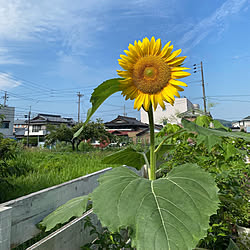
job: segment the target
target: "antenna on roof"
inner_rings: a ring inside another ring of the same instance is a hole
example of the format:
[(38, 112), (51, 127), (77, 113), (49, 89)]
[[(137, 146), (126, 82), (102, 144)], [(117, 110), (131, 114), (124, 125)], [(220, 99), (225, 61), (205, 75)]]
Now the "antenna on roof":
[(1, 97), (4, 99), (4, 105), (2, 106), (6, 107), (7, 105), (7, 101), (9, 97), (8, 98), (7, 92), (6, 90), (4, 96)]
[(78, 123), (80, 123), (80, 100), (83, 95), (83, 93), (82, 95), (79, 91), (77, 94), (78, 98)]
[(124, 105), (124, 111), (123, 115), (126, 116), (127, 116), (127, 113), (125, 111), (125, 103)]

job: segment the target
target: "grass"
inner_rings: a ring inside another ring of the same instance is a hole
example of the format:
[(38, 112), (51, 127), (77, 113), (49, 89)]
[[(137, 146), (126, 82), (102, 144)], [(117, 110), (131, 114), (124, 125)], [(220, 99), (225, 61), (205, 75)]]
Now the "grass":
[(102, 157), (110, 152), (104, 151), (97, 151), (89, 153), (65, 152), (53, 152), (42, 150), (24, 150), (18, 155), (16, 159), (11, 162), (11, 164), (18, 166), (27, 171), (21, 171), (24, 173), (19, 176), (12, 176), (8, 178), (8, 182), (12, 184), (13, 188), (5, 190), (4, 195), (4, 201), (11, 200), (40, 190), (49, 187), (68, 181), (87, 174), (92, 173), (110, 166), (101, 163)]

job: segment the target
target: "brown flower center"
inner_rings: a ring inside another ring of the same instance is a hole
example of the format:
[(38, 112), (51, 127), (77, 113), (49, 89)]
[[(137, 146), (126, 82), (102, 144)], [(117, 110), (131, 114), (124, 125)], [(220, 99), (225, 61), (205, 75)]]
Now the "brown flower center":
[(133, 69), (132, 79), (134, 84), (137, 88), (138, 89), (144, 93), (151, 94), (155, 94), (161, 91), (167, 84), (171, 77), (171, 72), (170, 68), (167, 63), (165, 63), (163, 59), (159, 56), (147, 56), (139, 59), (136, 63)]

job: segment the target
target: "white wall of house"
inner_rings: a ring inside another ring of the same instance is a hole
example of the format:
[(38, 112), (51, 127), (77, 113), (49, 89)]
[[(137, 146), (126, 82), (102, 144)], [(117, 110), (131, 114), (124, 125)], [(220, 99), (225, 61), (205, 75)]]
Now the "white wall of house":
[(15, 112), (15, 108), (13, 107), (4, 107), (0, 108), (0, 115), (4, 115), (4, 117), (3, 121), (0, 125), (0, 133), (1, 133), (6, 137), (12, 137), (13, 135), (14, 116)]
[[(30, 125), (29, 129), (29, 136), (43, 136), (47, 134), (46, 125)], [(27, 136), (28, 135), (28, 131), (25, 131), (25, 136)]]
[(234, 127), (240, 127), (240, 128), (245, 130), (246, 132), (250, 133), (250, 120), (244, 120), (243, 118), (243, 120), (235, 122), (231, 125)]
[[(167, 103), (166, 104), (166, 109), (164, 110), (158, 105), (157, 109), (154, 112), (154, 120), (155, 124), (163, 124), (164, 119), (167, 119), (167, 122), (173, 124), (177, 124), (181, 122), (181, 118), (178, 118), (177, 115), (193, 108), (193, 104), (186, 98), (176, 98), (173, 107), (171, 104)], [(147, 111), (146, 113), (142, 107), (141, 112), (141, 122), (146, 123), (148, 123), (148, 116)]]

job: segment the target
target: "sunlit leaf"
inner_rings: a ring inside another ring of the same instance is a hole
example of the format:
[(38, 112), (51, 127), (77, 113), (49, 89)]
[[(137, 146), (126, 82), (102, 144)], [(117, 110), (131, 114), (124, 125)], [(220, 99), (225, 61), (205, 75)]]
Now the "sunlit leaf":
[(130, 166), (135, 168), (138, 170), (140, 170), (143, 165), (147, 163), (145, 163), (145, 157), (144, 159), (143, 153), (139, 152), (132, 148), (128, 148), (121, 150), (103, 158), (102, 163), (109, 164), (118, 164)]
[(121, 80), (121, 78), (113, 78), (115, 79), (110, 79), (104, 82), (94, 89), (94, 91), (91, 96), (90, 102), (92, 103), (92, 107), (88, 110), (86, 121), (84, 123), (83, 127), (82, 127), (74, 134), (73, 139), (79, 136), (82, 131), (85, 124), (89, 122), (90, 119), (95, 112), (99, 107), (108, 97), (117, 92), (121, 90), (120, 88), (120, 84), (119, 80)]
[(232, 239), (230, 239), (230, 242), (228, 248), (225, 250), (239, 250), (239, 248), (238, 247)]
[(218, 203), (217, 188), (213, 179), (208, 173), (201, 169), (196, 165), (190, 164), (186, 164), (175, 168), (169, 173), (167, 177), (153, 181), (140, 177), (125, 167), (116, 168), (103, 175), (99, 179), (99, 185), (92, 194), (93, 208), (103, 226), (107, 226), (112, 231), (118, 231), (122, 228), (130, 227), (132, 230), (132, 243), (138, 250), (179, 249), (184, 250), (194, 248), (200, 239), (206, 235), (206, 231), (209, 226), (209, 219), (211, 215), (215, 213), (218, 207)]
[(83, 196), (72, 199), (63, 205), (59, 207), (54, 211), (42, 220), (39, 224), (40, 227), (44, 227), (47, 229), (44, 231), (49, 231), (53, 228), (58, 224), (62, 224), (67, 222), (73, 217), (80, 217), (86, 210), (87, 205), (88, 201), (88, 196)]
[(223, 137), (241, 138), (249, 142), (250, 142), (250, 135), (246, 134), (246, 133), (228, 132), (215, 129), (212, 129), (201, 127), (196, 124), (185, 119), (182, 119), (182, 124), (186, 130), (192, 131), (205, 136), (209, 136), (211, 135)]
[(195, 123), (200, 126), (203, 127), (207, 127), (205, 128), (209, 127), (212, 120), (212, 118), (207, 116), (199, 116), (195, 119)]
[(199, 144), (204, 143), (206, 146), (208, 150), (208, 152), (211, 152), (212, 148), (216, 145), (220, 143), (221, 143), (222, 139), (220, 137), (212, 135), (207, 136), (203, 135), (198, 135), (197, 140), (197, 145), (201, 145)]

